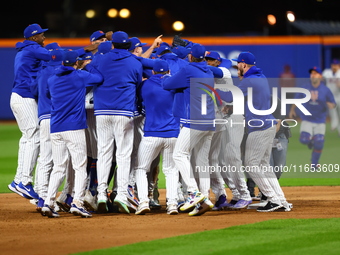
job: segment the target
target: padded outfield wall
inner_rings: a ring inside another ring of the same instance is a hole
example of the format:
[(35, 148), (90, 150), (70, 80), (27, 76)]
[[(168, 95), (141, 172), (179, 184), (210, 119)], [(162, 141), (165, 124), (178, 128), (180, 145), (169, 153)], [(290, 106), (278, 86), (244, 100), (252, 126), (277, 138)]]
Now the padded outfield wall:
[[(332, 58), (340, 58), (340, 36), (281, 36), (279, 37), (193, 37), (185, 39), (205, 45), (207, 50), (217, 51), (224, 57), (229, 59), (236, 58), (241, 51), (250, 51), (256, 56), (257, 66), (260, 67), (268, 78), (278, 78), (283, 69), (283, 65), (290, 65), (293, 73), (300, 78), (306, 78), (309, 76), (308, 71), (311, 67), (316, 66), (323, 68), (329, 67)], [(9, 105), (11, 91), (13, 84), (13, 74), (14, 58), (16, 53), (15, 44), (23, 39), (0, 39), (1, 90), (0, 97), (0, 120), (12, 120), (14, 118)], [(64, 48), (70, 48), (74, 49), (88, 45), (90, 43), (88, 38), (67, 39), (63, 38), (46, 38), (45, 45), (56, 41)], [(140, 40), (147, 43), (146, 49), (153, 42), (154, 38), (145, 38), (141, 37)], [(163, 37), (163, 41), (167, 42), (171, 45), (172, 37)], [(231, 69), (233, 76), (237, 76), (236, 70)]]

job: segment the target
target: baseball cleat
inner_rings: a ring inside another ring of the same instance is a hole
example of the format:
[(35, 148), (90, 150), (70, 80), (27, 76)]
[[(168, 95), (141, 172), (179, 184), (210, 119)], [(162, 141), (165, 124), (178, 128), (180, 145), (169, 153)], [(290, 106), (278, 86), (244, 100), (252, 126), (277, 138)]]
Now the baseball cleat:
[(150, 199), (149, 197), (149, 206), (151, 210), (159, 210), (161, 209), (161, 205), (159, 204), (151, 197)]
[(239, 201), (233, 199), (228, 203), (227, 201), (224, 203), (220, 205), (221, 210), (233, 210), (233, 206)]
[(220, 207), (220, 205), (225, 203), (227, 201), (226, 199), (226, 195), (222, 194), (223, 195), (220, 195), (218, 199), (215, 203), (214, 207), (212, 209), (213, 211), (217, 211), (222, 209), (224, 208)]
[(17, 194), (27, 199), (31, 199), (32, 198), (28, 196), (17, 190), (17, 186), (18, 184), (13, 181), (11, 181), (13, 182), (8, 185), (8, 189)]
[(32, 199), (39, 199), (39, 195), (34, 191), (33, 186), (32, 184), (23, 185), (21, 181), (16, 187), (17, 190), (27, 196)]
[(70, 211), (73, 215), (77, 216), (81, 216), (83, 218), (89, 218), (93, 216), (83, 207), (79, 205), (76, 205), (76, 203), (72, 203)]
[(89, 211), (95, 211), (97, 210), (96, 197), (91, 195), (93, 194), (89, 191), (91, 190), (86, 190), (84, 198), (84, 207)]
[(114, 204), (118, 206), (120, 212), (128, 214), (130, 214), (130, 212), (127, 206), (124, 202), (121, 201), (116, 198), (114, 201)]
[(145, 201), (141, 203), (140, 204), (137, 209), (135, 213), (137, 215), (145, 215), (145, 213), (150, 212), (149, 203), (150, 202)]
[(167, 210), (167, 214), (172, 215), (177, 215), (178, 213), (177, 205), (175, 204), (170, 204), (169, 206), (168, 204)]
[(108, 211), (107, 202), (107, 198), (105, 194), (98, 194), (97, 197), (98, 198), (97, 205), (97, 212), (100, 213), (107, 213)]
[(241, 199), (231, 208), (236, 209), (241, 209), (245, 208), (250, 204), (252, 203), (252, 200), (249, 201)]
[(203, 202), (199, 203), (195, 206), (194, 210), (189, 213), (189, 216), (199, 216), (207, 212), (208, 211), (212, 210), (212, 209), (214, 206), (209, 199), (206, 198)]
[(258, 207), (257, 210), (259, 212), (272, 212), (277, 210), (282, 207), (282, 204), (277, 204), (270, 201), (268, 201), (266, 205), (262, 207)]
[(41, 214), (44, 216), (48, 216), (48, 218), (57, 218), (61, 216), (52, 208), (46, 204), (42, 207), (41, 212)]
[(186, 211), (196, 206), (196, 204), (200, 203), (201, 202), (205, 199), (205, 197), (201, 192), (197, 191), (193, 193), (189, 192), (188, 195), (187, 199), (183, 206), (181, 206), (180, 211)]
[(60, 196), (56, 199), (56, 203), (60, 209), (62, 211), (66, 212), (70, 212), (71, 204), (73, 200), (73, 198), (69, 193), (68, 195), (67, 193), (66, 198), (63, 202), (62, 199), (62, 197)]

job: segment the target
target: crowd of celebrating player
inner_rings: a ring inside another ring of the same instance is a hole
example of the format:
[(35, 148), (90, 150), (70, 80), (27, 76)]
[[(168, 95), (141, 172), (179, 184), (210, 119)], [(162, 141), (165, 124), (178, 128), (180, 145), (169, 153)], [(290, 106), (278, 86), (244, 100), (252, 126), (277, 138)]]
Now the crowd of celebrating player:
[[(31, 24), (24, 31), (25, 40), (16, 44), (18, 52), (15, 58), (15, 76), (10, 105), (22, 135), (19, 143), (18, 166), (13, 182), (7, 186), (10, 190), (33, 202), (40, 213), (51, 218), (60, 217), (60, 211), (69, 212), (87, 218), (94, 213), (98, 214), (110, 212), (144, 214), (161, 207), (158, 200), (157, 184), (160, 162), (165, 176), (166, 192), (166, 211), (170, 216), (187, 211), (191, 217), (201, 215), (210, 210), (237, 209), (245, 208), (251, 204), (253, 195), (248, 190), (246, 179), (252, 179), (266, 199), (255, 207), (259, 212), (290, 211), (293, 206), (287, 202), (274, 171), (263, 171), (269, 164), (274, 139), (280, 126), (279, 118), (271, 114), (265, 115), (254, 115), (246, 104), (243, 115), (233, 114), (233, 96), (229, 88), (234, 85), (229, 69), (233, 67), (231, 61), (220, 57), (218, 52), (208, 50), (202, 45), (175, 36), (171, 44), (162, 41), (162, 36), (158, 36), (144, 53), (143, 48), (146, 44), (122, 31), (110, 32), (95, 31), (90, 37), (90, 45), (76, 50), (64, 49), (58, 43), (44, 44), (46, 29), (42, 29), (38, 24)], [(240, 81), (237, 86), (247, 98), (247, 87), (253, 88), (254, 108), (260, 110), (270, 109), (271, 99), (270, 89), (266, 77), (256, 65), (255, 56), (249, 52), (242, 52), (235, 61)], [(244, 128), (228, 125), (224, 121), (217, 125), (215, 119), (223, 119), (246, 123), (253, 118), (258, 121), (274, 119), (264, 125), (253, 124)], [(204, 171), (210, 167), (234, 166), (238, 171)], [(234, 196), (228, 202), (225, 189), (226, 184)], [(251, 167), (246, 176), (241, 165)], [(334, 106), (331, 95), (324, 99)], [(215, 197), (215, 203), (211, 202), (211, 190)], [(62, 192), (57, 196), (63, 181), (64, 185)], [(114, 187), (108, 188), (112, 181)]]

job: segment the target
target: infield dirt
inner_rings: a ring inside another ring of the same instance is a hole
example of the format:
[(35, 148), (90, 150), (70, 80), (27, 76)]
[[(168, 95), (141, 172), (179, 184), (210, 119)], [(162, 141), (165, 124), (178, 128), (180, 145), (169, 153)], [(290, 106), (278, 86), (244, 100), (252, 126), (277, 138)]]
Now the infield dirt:
[[(211, 211), (201, 216), (191, 218), (186, 212), (171, 216), (166, 214), (165, 207), (165, 190), (160, 191), (160, 200), (163, 208), (158, 211), (153, 211), (147, 215), (105, 214), (94, 214), (92, 218), (86, 219), (67, 213), (60, 213), (60, 218), (51, 219), (40, 215), (29, 201), (13, 193), (0, 194), (0, 255), (8, 254), (12, 255), (21, 254), (33, 254), (38, 255), (42, 254), (57, 255), (87, 251), (164, 238), (209, 230), (226, 228), (232, 226), (254, 223), (272, 219), (305, 218), (325, 218), (340, 217), (340, 186), (305, 186), (303, 187), (283, 187), (287, 199), (294, 207), (291, 212), (282, 212), (262, 213), (251, 210), (244, 209), (237, 211)], [(228, 196), (232, 197), (228, 189), (227, 189)]]

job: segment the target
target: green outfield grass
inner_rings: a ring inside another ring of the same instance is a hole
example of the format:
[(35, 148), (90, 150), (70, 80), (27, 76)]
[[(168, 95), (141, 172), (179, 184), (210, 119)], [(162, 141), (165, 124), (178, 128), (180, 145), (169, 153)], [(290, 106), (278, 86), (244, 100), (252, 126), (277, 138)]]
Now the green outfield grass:
[(279, 255), (324, 254), (331, 255), (340, 254), (340, 243), (339, 239), (340, 231), (339, 227), (340, 222), (340, 218), (333, 218), (329, 219), (299, 219), (273, 220), (252, 224), (231, 227), (226, 229), (206, 231), (189, 235), (185, 235), (145, 242), (142, 242), (118, 247), (81, 253), (76, 254), (81, 255), (118, 254), (131, 255), (129, 254), (147, 255), (151, 254), (156, 255), (184, 255), (188, 254), (203, 255), (209, 254), (258, 255), (270, 255), (274, 254)]
[[(287, 158), (287, 166), (291, 166), (297, 168), (296, 172), (284, 173), (280, 180), (281, 186), (293, 186), (316, 185), (340, 185), (340, 172), (334, 173), (321, 173), (299, 172), (300, 169), (304, 169), (304, 165), (310, 163), (311, 151), (307, 147), (299, 143), (299, 126), (292, 128), (292, 136), (290, 139)], [(16, 124), (8, 124), (0, 125), (0, 146), (1, 150), (0, 157), (0, 193), (9, 192), (7, 185), (13, 180), (17, 164), (18, 143), (20, 138), (20, 132)], [(329, 124), (327, 127), (325, 142), (325, 147), (322, 154), (320, 163), (327, 167), (338, 165), (340, 164), (339, 151), (340, 153), (340, 139), (335, 132), (330, 131)], [(163, 173), (161, 171), (159, 178), (159, 188), (165, 188), (165, 181)]]

